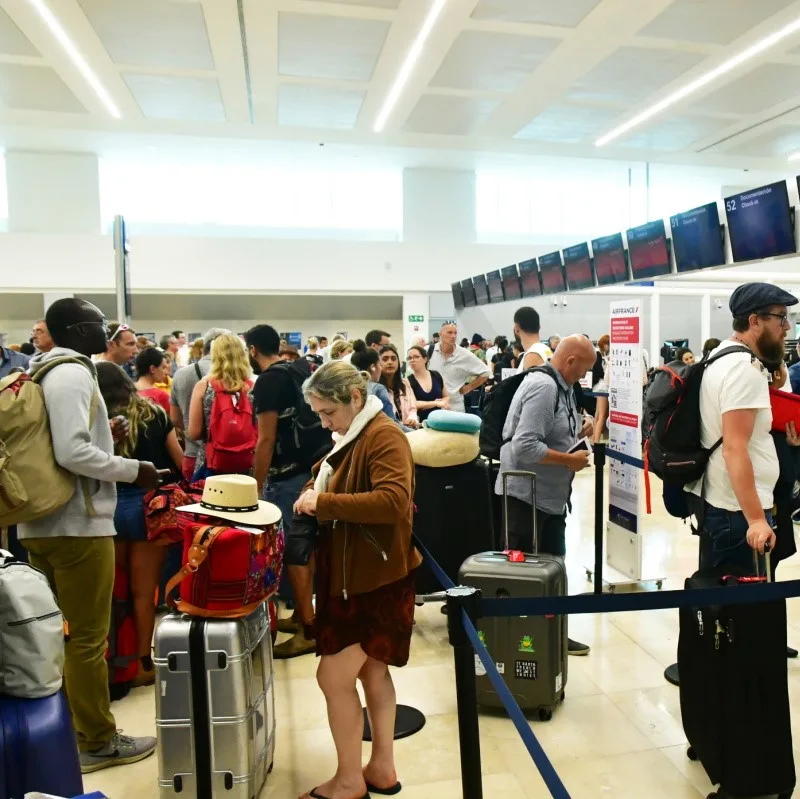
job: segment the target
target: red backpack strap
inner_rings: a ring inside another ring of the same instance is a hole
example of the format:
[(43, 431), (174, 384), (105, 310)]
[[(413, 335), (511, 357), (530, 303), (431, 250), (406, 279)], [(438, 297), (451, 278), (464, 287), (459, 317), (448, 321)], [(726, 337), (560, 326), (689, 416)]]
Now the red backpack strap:
[(198, 528), (194, 536), (192, 544), (187, 555), (187, 561), (180, 571), (169, 580), (165, 592), (165, 596), (169, 605), (175, 609), (176, 605), (174, 600), (170, 598), (173, 591), (187, 576), (196, 572), (207, 558), (209, 549), (220, 534), (230, 528), (222, 526), (203, 525)]

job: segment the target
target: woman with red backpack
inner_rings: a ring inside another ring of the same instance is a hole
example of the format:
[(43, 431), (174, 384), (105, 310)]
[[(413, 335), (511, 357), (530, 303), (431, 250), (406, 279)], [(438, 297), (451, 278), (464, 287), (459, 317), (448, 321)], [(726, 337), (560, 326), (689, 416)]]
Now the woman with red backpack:
[(248, 357), (244, 345), (238, 337), (232, 334), (223, 334), (214, 341), (211, 352), (212, 363), (209, 375), (198, 382), (192, 393), (187, 433), (192, 440), (205, 442), (205, 447), (200, 447), (194, 481), (218, 474), (251, 474), (258, 435), (250, 395), (253, 385)]

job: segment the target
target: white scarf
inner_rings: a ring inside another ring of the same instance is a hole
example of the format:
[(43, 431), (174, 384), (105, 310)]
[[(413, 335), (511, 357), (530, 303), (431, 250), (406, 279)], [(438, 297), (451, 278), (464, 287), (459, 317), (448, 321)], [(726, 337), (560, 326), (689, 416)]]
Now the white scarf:
[(383, 404), (375, 395), (368, 395), (364, 407), (354, 418), (347, 432), (343, 435), (333, 433), (334, 447), (322, 463), (314, 484), (314, 490), (320, 493), (325, 492), (334, 473), (333, 467), (328, 463), (328, 459), (335, 453), (354, 441), (373, 418), (383, 411)]

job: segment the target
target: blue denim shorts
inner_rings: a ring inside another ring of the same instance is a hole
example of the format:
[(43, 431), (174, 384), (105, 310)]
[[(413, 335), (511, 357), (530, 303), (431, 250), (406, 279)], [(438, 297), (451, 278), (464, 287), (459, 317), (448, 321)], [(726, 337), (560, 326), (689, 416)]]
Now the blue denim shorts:
[[(706, 512), (701, 540), (701, 568), (716, 568), (724, 566), (735, 565), (749, 574), (755, 574), (756, 566), (753, 551), (747, 542), (746, 537), (749, 526), (744, 514), (740, 511), (733, 512), (706, 504)], [(763, 574), (764, 558), (759, 555), (758, 567)], [(768, 523), (772, 524), (772, 514), (766, 510), (765, 514)]]
[(264, 487), (262, 499), (275, 505), (281, 510), (284, 531), (287, 536), (290, 532), (294, 503), (298, 500), (303, 487), (311, 478), (311, 474), (306, 472), (281, 480), (270, 482)]
[(146, 492), (137, 486), (130, 486), (118, 487), (117, 502), (114, 518), (114, 522), (118, 540), (135, 541), (147, 541), (147, 533), (145, 521), (144, 498)]

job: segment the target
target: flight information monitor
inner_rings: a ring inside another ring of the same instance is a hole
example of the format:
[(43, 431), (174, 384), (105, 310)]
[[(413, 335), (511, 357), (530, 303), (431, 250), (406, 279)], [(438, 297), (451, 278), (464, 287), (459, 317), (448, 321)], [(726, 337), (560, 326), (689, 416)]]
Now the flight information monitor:
[(677, 272), (685, 272), (725, 264), (724, 233), (720, 224), (718, 207), (716, 201), (708, 204), (674, 216), (670, 218), (673, 246), (676, 258)]
[(663, 220), (657, 220), (627, 231), (628, 246), (633, 280), (639, 280), (671, 273), (671, 266), (665, 228)]
[(486, 275), (478, 275), (473, 278), (473, 285), (475, 290), (477, 305), (483, 305), (490, 303), (489, 293)]
[(584, 243), (563, 249), (567, 285), (570, 291), (594, 287), (594, 279), (588, 243)]
[(594, 264), (598, 285), (602, 286), (625, 282), (629, 280), (627, 260), (621, 232), (591, 241), (594, 257)]
[(773, 184), (725, 198), (725, 206), (729, 229), (733, 258), (735, 262), (746, 261), (794, 253), (796, 249), (793, 220), (785, 181), (780, 181)]
[(523, 297), (541, 296), (542, 292), (537, 260), (536, 258), (525, 261), (519, 263), (519, 273)]
[(460, 310), (464, 308), (464, 300), (460, 281), (459, 282), (451, 284), (451, 289), (454, 305), (456, 310)]
[(556, 251), (539, 257), (539, 264), (541, 276), (542, 288), (544, 294), (550, 294), (563, 292), (567, 290), (566, 283), (564, 277), (562, 260), (560, 251)]
[(517, 264), (509, 265), (501, 270), (503, 289), (504, 295), (506, 300), (520, 299), (522, 296), (522, 292)]
[(477, 305), (476, 294), (472, 279), (466, 279), (461, 281), (461, 285), (465, 307), (473, 307)]
[(494, 270), (487, 274), (487, 281), (488, 285), (490, 302), (497, 303), (504, 301), (503, 285), (500, 270)]

